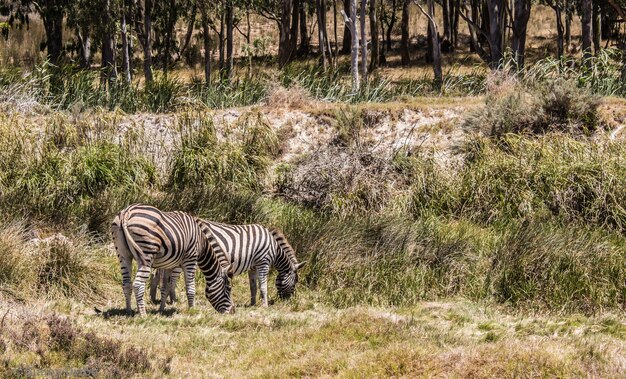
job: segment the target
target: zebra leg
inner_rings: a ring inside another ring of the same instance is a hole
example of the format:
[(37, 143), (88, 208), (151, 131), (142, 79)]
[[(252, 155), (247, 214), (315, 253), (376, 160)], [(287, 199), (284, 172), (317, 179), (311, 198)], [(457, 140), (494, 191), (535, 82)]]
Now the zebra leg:
[[(122, 229), (116, 223), (111, 227), (114, 245), (119, 259), (122, 277), (122, 285), (125, 298), (126, 308), (126, 312), (131, 315), (132, 312), (131, 300), (132, 290), (131, 282), (132, 264), (132, 255), (126, 242)], [(117, 218), (115, 220), (119, 222)]]
[(123, 291), (125, 298), (125, 302), (127, 315), (132, 313), (131, 299), (132, 291), (131, 281), (132, 261), (127, 258), (120, 257), (120, 262), (122, 277), (122, 283)]
[(150, 275), (151, 268), (152, 262), (152, 256), (148, 256), (145, 265), (139, 265), (133, 284), (134, 289), (137, 303), (138, 311), (141, 316), (146, 316), (146, 310), (144, 300), (144, 298), (146, 283)]
[(160, 303), (159, 312), (163, 312), (165, 309), (168, 295), (170, 288), (170, 284), (171, 270), (159, 269), (158, 272), (160, 272), (161, 282), (160, 292), (161, 296)]
[(153, 304), (157, 304), (159, 302), (156, 295), (157, 293), (157, 289), (161, 280), (161, 276), (162, 272), (161, 270), (155, 270), (150, 282), (150, 297), (151, 301)]
[(186, 262), (184, 262), (182, 267), (183, 271), (185, 277), (186, 291), (188, 302), (188, 307), (191, 308), (194, 306), (195, 294), (195, 279), (196, 259)]
[(177, 302), (176, 289), (176, 284), (178, 279), (182, 272), (182, 268), (181, 267), (177, 267), (172, 270), (170, 280), (170, 289), (168, 293), (171, 305)]
[(249, 281), (250, 286), (251, 300), (250, 305), (253, 306), (256, 304), (257, 282), (257, 274), (256, 269), (252, 269), (248, 271)]
[(258, 269), (258, 276), (260, 291), (261, 298), (263, 307), (267, 307), (268, 305), (267, 291), (268, 273), (269, 269)]

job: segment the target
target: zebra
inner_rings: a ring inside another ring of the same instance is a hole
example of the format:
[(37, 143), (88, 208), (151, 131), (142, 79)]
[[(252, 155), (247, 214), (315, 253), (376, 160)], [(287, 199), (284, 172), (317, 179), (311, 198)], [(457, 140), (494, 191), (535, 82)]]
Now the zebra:
[(298, 270), (304, 266), (306, 262), (298, 263), (293, 249), (282, 232), (275, 228), (269, 229), (259, 224), (237, 225), (231, 225), (207, 221), (199, 218), (201, 224), (210, 230), (209, 241), (213, 250), (224, 253), (231, 264), (235, 276), (248, 271), (251, 297), (251, 306), (256, 304), (257, 281), (259, 286), (263, 306), (268, 306), (267, 291), (267, 280), (270, 268), (274, 265), (278, 272), (275, 283), (280, 298), (287, 299), (293, 295), (298, 279)]
[[(127, 313), (131, 313), (131, 293), (134, 288), (139, 315), (146, 316), (144, 300), (145, 285), (150, 273), (151, 268), (164, 269), (170, 274), (173, 269), (180, 267), (185, 277), (188, 306), (193, 308), (195, 295), (195, 277), (196, 263), (202, 262), (201, 268), (207, 281), (206, 296), (217, 311), (223, 313), (234, 313), (234, 306), (231, 296), (230, 279), (232, 275), (231, 267), (223, 253), (213, 251), (204, 232), (202, 232), (198, 219), (182, 212), (163, 212), (154, 207), (141, 204), (134, 204), (121, 211), (115, 218), (111, 227), (114, 243), (120, 263), (122, 276), (122, 285), (125, 297)], [(161, 286), (161, 296), (160, 311), (164, 310), (168, 291), (172, 281)], [(138, 269), (131, 287), (132, 258), (138, 262)]]

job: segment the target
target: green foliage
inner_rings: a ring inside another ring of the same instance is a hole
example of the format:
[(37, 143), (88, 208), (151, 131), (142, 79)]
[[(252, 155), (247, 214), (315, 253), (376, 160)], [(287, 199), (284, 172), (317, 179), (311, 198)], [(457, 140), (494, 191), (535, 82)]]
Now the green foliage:
[(217, 188), (225, 190), (236, 190), (258, 192), (262, 187), (262, 181), (272, 156), (276, 153), (278, 146), (277, 138), (271, 126), (264, 122), (260, 114), (256, 113), (242, 116), (232, 133), (234, 138), (218, 139), (215, 129), (210, 118), (182, 118), (178, 125), (181, 137), (173, 157), (169, 185), (175, 189), (187, 189), (200, 190), (208, 188)]

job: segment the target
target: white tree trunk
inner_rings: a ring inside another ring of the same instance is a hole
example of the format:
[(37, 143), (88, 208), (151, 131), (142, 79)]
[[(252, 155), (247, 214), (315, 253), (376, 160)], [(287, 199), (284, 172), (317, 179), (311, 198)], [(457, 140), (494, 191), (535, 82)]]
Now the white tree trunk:
[(363, 81), (367, 81), (367, 46), (366, 23), (366, 10), (367, 0), (361, 0), (360, 21), (361, 43), (361, 73)]
[(350, 0), (350, 16), (346, 15), (345, 11), (342, 10), (342, 14), (347, 28), (351, 35), (351, 61), (352, 83), (352, 90), (354, 93), (358, 92), (360, 88), (359, 69), (359, 40), (357, 30), (357, 6), (357, 0)]

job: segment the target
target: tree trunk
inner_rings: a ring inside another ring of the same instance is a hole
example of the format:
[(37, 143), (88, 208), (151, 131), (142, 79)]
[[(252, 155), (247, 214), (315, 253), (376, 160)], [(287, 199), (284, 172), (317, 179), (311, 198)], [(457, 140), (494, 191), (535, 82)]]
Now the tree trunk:
[(298, 56), (304, 57), (308, 55), (309, 51), (309, 42), (307, 24), (307, 17), (305, 4), (303, 3), (300, 7), (299, 11), (300, 15), (299, 30), (300, 28), (300, 45), (298, 49)]
[(377, 12), (377, 7), (376, 0), (370, 0), (369, 7), (369, 11), (371, 42), (371, 48), (370, 69), (372, 71), (379, 67), (380, 52), (380, 48), (378, 35)]
[(572, 42), (571, 39), (571, 31), (572, 11), (572, 7), (571, 0), (566, 0), (565, 3), (566, 16), (565, 17), (565, 43), (567, 47), (568, 51), (570, 47)]
[(234, 64), (233, 46), (234, 30), (234, 17), (233, 0), (227, 0), (226, 7), (226, 77), (229, 83), (231, 83), (233, 78)]
[(202, 21), (203, 38), (204, 56), (204, 67), (205, 81), (208, 85), (210, 83), (211, 75), (211, 52), (210, 39), (209, 22), (207, 6), (208, 0), (199, 0), (201, 5), (200, 6)]
[(337, 0), (333, 0), (333, 14), (334, 36), (334, 46), (333, 63), (333, 67), (336, 67), (336, 62), (338, 58), (338, 33), (337, 29), (338, 25), (337, 18), (337, 8), (336, 6)]
[(83, 37), (83, 32), (79, 29), (77, 33), (77, 38), (79, 42), (80, 48), (80, 56), (81, 54), (80, 67), (86, 69), (90, 68), (91, 64), (91, 40), (88, 30)]
[(441, 54), (440, 46), (437, 27), (435, 20), (434, 0), (428, 0), (428, 9), (429, 27), (431, 38), (432, 50), (431, 52), (434, 76), (434, 82), (436, 87), (439, 89), (443, 81), (442, 77)]
[(46, 37), (47, 60), (48, 59), (52, 65), (58, 65), (61, 55), (62, 49), (63, 27), (63, 13), (61, 9), (57, 9), (57, 7), (51, 7), (52, 9), (41, 14), (43, 20)]
[(290, 39), (290, 31), (293, 2), (293, 0), (281, 0), (281, 15), (279, 25), (279, 41), (278, 64), (281, 69), (283, 67), (291, 60), (292, 46)]
[(103, 79), (111, 83), (116, 79), (117, 75), (115, 52), (114, 34), (115, 26), (111, 11), (111, 0), (107, 0), (105, 3), (105, 8), (103, 11), (103, 21), (104, 27), (102, 33), (102, 47), (101, 51), (102, 55), (102, 59)]
[(593, 42), (595, 55), (597, 56), (600, 52), (602, 48), (601, 43), (601, 8), (597, 0), (593, 5), (593, 24), (592, 28), (593, 34)]
[(562, 19), (562, 14), (560, 5), (559, 1), (555, 1), (555, 5), (552, 7), (555, 11), (556, 22), (557, 28), (557, 58), (562, 59), (564, 52), (564, 29)]
[(192, 8), (190, 12), (190, 15), (186, 33), (185, 34), (185, 38), (182, 46), (179, 51), (177, 61), (183, 56), (187, 49), (191, 41), (193, 34), (196, 19), (197, 9), (197, 0), (192, 0)]
[(451, 36), (450, 27), (451, 27), (450, 22), (450, 5), (449, 0), (441, 0), (443, 21), (444, 34), (443, 36), (444, 40), (450, 40), (450, 34)]
[(500, 63), (503, 57), (502, 52), (502, 27), (501, 23), (502, 17), (502, 13), (505, 12), (503, 0), (487, 0), (487, 7), (489, 18), (489, 43), (491, 51), (491, 64), (492, 68), (496, 68)]
[(367, 0), (361, 0), (360, 17), (360, 21), (361, 55), (361, 76), (363, 81), (367, 82), (368, 69), (367, 54), (367, 43), (366, 24), (366, 20)]
[(152, 31), (151, 24), (151, 20), (152, 4), (151, 0), (145, 0), (144, 19), (144, 44), (143, 48), (144, 52), (144, 76), (146, 82), (150, 82), (153, 80), (152, 67), (152, 50), (151, 35)]
[(175, 32), (174, 30), (177, 18), (176, 5), (175, 0), (170, 0), (168, 12), (167, 26), (165, 36), (165, 47), (163, 57), (163, 68), (164, 72), (167, 72), (170, 66), (171, 52), (171, 43)]
[(227, 0), (222, 0), (222, 4), (223, 6), (221, 10), (220, 17), (220, 22), (219, 43), (218, 47), (219, 51), (219, 64), (220, 78), (222, 78), (224, 73), (225, 67), (225, 29), (226, 19), (225, 14), (226, 16), (225, 7)]
[(122, 3), (121, 18), (120, 26), (121, 30), (122, 52), (122, 68), (126, 82), (129, 83), (131, 82), (130, 62), (130, 56), (128, 38), (127, 21), (126, 23), (127, 12), (127, 8), (126, 3), (124, 0)]
[[(344, 30), (342, 44), (342, 48), (341, 53), (343, 54), (347, 54), (351, 52), (352, 41), (351, 40), (351, 34), (347, 27)], [(344, 12), (349, 15), (350, 13), (350, 6), (352, 2), (352, 0), (344, 0)]]
[(350, 15), (348, 16), (344, 10), (342, 13), (344, 17), (346, 29), (350, 32), (352, 45), (351, 54), (352, 93), (356, 93), (360, 90), (359, 67), (359, 38), (357, 32), (357, 0), (350, 0), (349, 5)]
[(456, 50), (458, 46), (458, 31), (459, 27), (460, 9), (460, 0), (454, 0), (454, 4), (455, 4), (454, 8), (453, 19), (452, 32), (452, 36), (453, 40), (451, 41), (453, 50)]
[(323, 6), (323, 0), (316, 0), (316, 10), (318, 25), (318, 37), (319, 49), (320, 57), (323, 69), (325, 72), (327, 69), (327, 64), (325, 48), (324, 31), (323, 33), (324, 22), (323, 11), (324, 13)]
[(300, 13), (300, 9), (304, 7), (304, 2), (307, 0), (294, 0), (292, 11), (292, 16), (290, 32), (290, 37), (291, 51), (290, 55), (293, 56), (297, 54), (298, 42), (299, 29)]
[(586, 62), (590, 57), (591, 59), (592, 51), (592, 0), (581, 0), (581, 11), (582, 33), (582, 44), (583, 56)]
[(402, 12), (401, 27), (401, 44), (400, 48), (401, 56), (401, 62), (403, 66), (407, 66), (410, 62), (409, 45), (409, 5), (411, 0), (402, 0), (403, 2)]
[(515, 14), (513, 22), (513, 35), (512, 48), (515, 61), (520, 69), (524, 67), (525, 59), (525, 45), (527, 33), (527, 26), (531, 11), (531, 0), (514, 0), (514, 12)]

